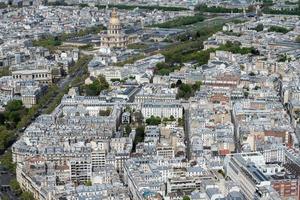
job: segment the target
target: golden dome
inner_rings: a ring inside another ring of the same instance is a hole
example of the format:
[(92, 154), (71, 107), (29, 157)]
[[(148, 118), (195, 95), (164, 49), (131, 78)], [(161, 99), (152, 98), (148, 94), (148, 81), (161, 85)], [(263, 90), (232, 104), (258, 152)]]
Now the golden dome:
[(120, 21), (116, 10), (114, 7), (111, 14), (110, 23), (109, 21), (110, 25), (120, 25)]

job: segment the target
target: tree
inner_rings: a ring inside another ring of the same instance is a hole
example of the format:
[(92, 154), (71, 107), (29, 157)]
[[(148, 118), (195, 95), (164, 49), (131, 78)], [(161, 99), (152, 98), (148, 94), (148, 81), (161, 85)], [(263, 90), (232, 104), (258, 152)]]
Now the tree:
[(101, 92), (101, 91), (105, 90), (109, 88), (109, 84), (108, 83), (103, 75), (100, 75), (97, 79), (92, 82), (94, 83), (85, 86), (85, 91), (87, 96), (98, 96)]
[(10, 199), (7, 195), (3, 195), (5, 196), (2, 196), (2, 200), (10, 200)]
[(11, 73), (9, 69), (9, 67), (1, 67), (0, 72), (0, 77), (4, 76), (8, 76), (12, 74)]
[(177, 79), (176, 86), (177, 87), (179, 87), (182, 83), (183, 82), (179, 79), (178, 81)]
[(21, 121), (22, 117), (26, 116), (28, 110), (24, 107), (22, 101), (20, 100), (12, 100), (8, 102), (5, 108), (4, 116), (5, 118), (5, 122), (7, 127), (12, 129), (16, 127), (19, 122)]
[(29, 192), (26, 191), (22, 193), (20, 199), (23, 200), (33, 200), (34, 198), (33, 194)]
[[(59, 46), (65, 41), (72, 38), (77, 37), (81, 37), (90, 34), (96, 34), (105, 29), (102, 25), (100, 25), (89, 27), (85, 29), (81, 29), (78, 31), (74, 33), (64, 33), (54, 36), (48, 36), (38, 40), (34, 40), (33, 43), (34, 46), (40, 46), (53, 50), (55, 49), (55, 47)], [(90, 46), (88, 45), (87, 47), (89, 48)]]
[(253, 28), (258, 32), (259, 32), (263, 31), (264, 27), (263, 24), (259, 24), (255, 27), (257, 28)]
[(149, 125), (159, 125), (161, 122), (161, 118), (157, 116), (158, 117), (156, 117), (152, 115), (150, 118), (146, 119), (146, 123)]
[(5, 149), (9, 147), (12, 144), (16, 138), (15, 134), (11, 131), (6, 129), (4, 126), (0, 126), (0, 153), (3, 153)]
[(285, 54), (281, 54), (280, 56), (279, 54), (278, 61), (279, 62), (284, 62), (288, 60), (287, 55)]
[(9, 101), (6, 106), (5, 109), (6, 112), (9, 112), (21, 110), (23, 108), (23, 104), (21, 100), (11, 100), (13, 101)]
[(53, 37), (49, 37), (42, 39), (33, 41), (33, 45), (36, 46), (41, 46), (49, 49), (53, 49), (53, 48), (62, 44), (62, 40), (59, 37), (55, 36), (56, 37), (51, 36)]
[(22, 191), (19, 184), (16, 179), (12, 179), (10, 182), (10, 186), (12, 190), (16, 195), (19, 195), (23, 192)]
[(164, 63), (158, 63), (156, 66), (155, 70), (155, 74), (162, 75), (160, 76), (168, 75), (176, 69), (177, 69), (176, 67), (171, 64), (169, 64), (162, 62)]
[(220, 13), (232, 13), (230, 12), (237, 13), (242, 13), (243, 11), (244, 10), (236, 8), (230, 9), (232, 8), (216, 7), (217, 6), (208, 7), (208, 6), (204, 4), (200, 4), (195, 7), (196, 12), (197, 11), (203, 12)]
[(276, 32), (285, 34), (289, 32), (290, 30), (286, 28), (278, 26), (271, 26), (268, 30), (268, 32)]
[(175, 121), (175, 119), (173, 115), (171, 115), (170, 118), (171, 121)]
[(183, 200), (190, 200), (189, 196), (185, 196), (184, 195)]
[(169, 121), (169, 119), (165, 117), (164, 117), (162, 121), (165, 122)]
[(222, 45), (218, 48), (216, 49), (218, 50), (227, 51), (231, 52), (235, 54), (248, 54), (253, 52), (256, 50), (253, 48), (247, 48), (245, 47), (241, 48), (240, 45), (241, 45), (240, 43), (236, 43), (234, 42), (228, 41), (226, 44)]
[(7, 151), (1, 156), (0, 161), (2, 166), (3, 166), (12, 173), (13, 173), (17, 172), (15, 171), (16, 169), (16, 165), (17, 164), (13, 163), (12, 158), (12, 154), (10, 150), (8, 151)]
[(250, 76), (255, 76), (255, 73), (254, 72), (250, 72), (249, 75)]
[(111, 112), (111, 110), (112, 109), (108, 108), (105, 110), (100, 110), (99, 113), (100, 116), (109, 116)]
[(92, 181), (91, 180), (87, 180), (84, 184), (86, 186), (92, 186)]
[[(119, 4), (109, 4), (108, 7), (111, 8), (113, 7), (124, 10), (132, 10), (136, 8), (139, 8), (145, 10), (154, 10), (171, 11), (182, 11), (187, 10), (187, 8), (181, 7), (164, 6), (152, 5), (138, 5), (140, 6), (135, 5)], [(106, 5), (97, 5), (98, 9), (105, 9), (106, 7)]]
[(125, 132), (127, 136), (131, 133), (132, 130), (129, 124), (127, 124), (125, 128)]
[(178, 118), (178, 126), (182, 126), (183, 128), (184, 124), (184, 120), (182, 118)]
[(187, 84), (181, 84), (178, 91), (179, 97), (179, 98), (183, 98), (187, 99), (192, 96), (192, 89), (191, 85)]
[(152, 27), (167, 28), (173, 28), (177, 27), (184, 26), (192, 24), (203, 21), (205, 19), (202, 14), (198, 13), (197, 14), (193, 16), (189, 16), (179, 17), (173, 20), (168, 21), (163, 23), (157, 24), (152, 25)]
[(200, 88), (202, 84), (202, 82), (200, 81), (196, 81), (195, 84), (192, 85), (193, 90), (195, 91), (200, 90)]
[(141, 125), (140, 125), (135, 129), (136, 133), (134, 141), (133, 149), (135, 149), (136, 145), (140, 142), (143, 142), (144, 141), (145, 133), (145, 126)]
[(143, 126), (138, 126), (136, 129), (136, 135), (143, 135), (145, 130), (145, 127)]
[(256, 86), (255, 85), (254, 90), (258, 90), (262, 88), (260, 86)]
[(194, 96), (195, 92), (199, 90), (201, 86), (202, 82), (200, 81), (198, 81), (194, 84), (186, 84), (182, 83), (179, 87), (178, 89), (177, 98), (181, 98), (188, 99), (192, 96)]

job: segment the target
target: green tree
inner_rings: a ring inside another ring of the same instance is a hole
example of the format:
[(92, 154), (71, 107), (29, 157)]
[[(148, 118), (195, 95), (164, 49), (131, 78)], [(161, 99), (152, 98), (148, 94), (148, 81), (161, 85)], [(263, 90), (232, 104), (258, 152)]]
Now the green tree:
[(54, 49), (52, 48), (58, 46), (62, 44), (62, 40), (58, 37), (51, 37), (53, 36), (42, 39), (33, 41), (33, 45), (36, 46), (40, 46), (50, 49)]
[(130, 44), (126, 47), (129, 49), (137, 49), (144, 50), (148, 48), (148, 45), (143, 43), (133, 43), (135, 44)]
[(21, 100), (11, 100), (13, 101), (9, 101), (6, 106), (5, 109), (6, 112), (9, 112), (21, 110), (23, 108), (23, 104)]
[(190, 200), (190, 197), (189, 196), (185, 196), (184, 195), (183, 200)]
[(133, 150), (135, 149), (137, 144), (144, 141), (145, 133), (145, 126), (141, 125), (139, 125), (135, 130), (136, 132), (133, 144)]
[[(33, 43), (34, 46), (41, 46), (52, 50), (56, 49), (54, 48), (61, 45), (61, 44), (69, 39), (77, 37), (81, 37), (90, 34), (96, 34), (105, 29), (102, 25), (98, 26), (94, 26), (83, 29), (81, 29), (74, 33), (64, 33), (54, 36), (47, 36), (38, 40), (34, 40)], [(88, 46), (83, 47), (88, 50), (91, 49), (91, 44), (86, 45)]]
[(109, 88), (109, 84), (108, 83), (103, 75), (100, 75), (97, 79), (92, 82), (94, 83), (85, 86), (85, 91), (87, 96), (96, 96), (100, 94), (100, 92)]
[(192, 85), (193, 90), (195, 91), (200, 90), (201, 84), (202, 86), (202, 81), (196, 81), (195, 84)]
[(10, 199), (7, 195), (3, 195), (5, 196), (2, 196), (2, 200), (10, 200)]
[(175, 121), (175, 117), (172, 115), (171, 114), (170, 119), (171, 121)]
[(0, 77), (4, 76), (8, 76), (12, 74), (11, 73), (9, 69), (9, 67), (1, 67), (0, 72)]
[(100, 110), (99, 113), (100, 116), (109, 116), (111, 112), (111, 110), (112, 109), (108, 108), (105, 110)]
[(242, 48), (240, 47), (240, 43), (236, 43), (228, 41), (227, 43), (222, 45), (218, 48), (216, 50), (228, 51), (233, 53), (236, 54), (243, 54), (241, 55), (247, 54), (251, 54), (249, 53), (255, 54), (256, 49), (252, 48), (248, 48), (244, 47)]
[(185, 83), (181, 84), (179, 88), (178, 89), (177, 98), (182, 98), (186, 99), (190, 98), (193, 94), (192, 86), (189, 84), (183, 84)]
[(2, 114), (0, 111), (0, 125), (3, 125), (5, 121), (5, 117), (3, 112)]
[(183, 128), (184, 124), (184, 120), (182, 118), (178, 118), (178, 126), (182, 126)]
[(200, 81), (198, 81), (194, 84), (187, 84), (183, 83), (179, 86), (177, 96), (177, 98), (181, 98), (188, 99), (193, 96), (194, 96), (195, 92), (199, 90), (201, 86), (202, 82)]
[(263, 5), (273, 5), (273, 0), (263, 0)]
[(146, 119), (146, 123), (149, 125), (159, 125), (161, 122), (161, 118), (157, 116), (158, 117), (152, 116), (150, 118)]
[(10, 186), (12, 190), (16, 195), (20, 195), (22, 192), (21, 188), (19, 184), (16, 179), (12, 179), (10, 182)]
[(84, 184), (86, 186), (92, 186), (92, 181), (91, 180), (87, 180)]
[(285, 34), (289, 32), (290, 30), (286, 28), (279, 26), (271, 26), (268, 30), (268, 32), (276, 32)]
[(264, 27), (263, 24), (258, 24), (254, 29), (258, 32), (259, 32), (263, 31)]
[(13, 163), (12, 158), (12, 154), (10, 150), (8, 151), (7, 151), (2, 155), (0, 159), (1, 165), (2, 165), (12, 173), (15, 173), (16, 167), (15, 163)]
[(128, 123), (125, 128), (125, 134), (128, 136), (131, 132), (132, 130), (130, 125)]
[(205, 19), (202, 14), (197, 13), (197, 14), (193, 16), (189, 16), (179, 17), (173, 20), (168, 21), (160, 24), (156, 24), (152, 25), (152, 27), (167, 28), (173, 28), (177, 27), (184, 26), (192, 24), (203, 21)]
[(197, 11), (203, 12), (220, 13), (232, 13), (230, 12), (236, 13), (240, 13), (244, 11), (241, 9), (236, 8), (230, 9), (232, 8), (216, 7), (217, 6), (208, 7), (208, 6), (204, 4), (200, 4), (195, 7), (196, 12)]
[(15, 141), (16, 137), (13, 131), (5, 129), (7, 128), (3, 126), (0, 126), (0, 153), (3, 153), (5, 150), (6, 149)]
[(281, 54), (280, 56), (279, 54), (278, 61), (279, 62), (284, 62), (288, 60), (287, 55), (285, 54)]
[(248, 75), (251, 76), (255, 76), (255, 73), (251, 71)]
[(13, 100), (9, 101), (5, 108), (5, 110), (4, 115), (6, 120), (5, 122), (8, 128), (12, 129), (15, 128), (20, 121), (22, 117), (26, 116), (27, 112), (27, 110), (23, 105), (22, 101), (20, 100)]
[(162, 63), (158, 63), (156, 66), (155, 70), (155, 74), (162, 75), (160, 76), (168, 75), (172, 72), (177, 69), (179, 69), (179, 67), (177, 67), (172, 64), (169, 64), (164, 62)]
[(29, 192), (26, 191), (22, 193), (20, 197), (21, 200), (33, 200), (34, 198), (33, 194)]
[(182, 83), (182, 81), (181, 80), (177, 80), (176, 85), (174, 86), (179, 87)]
[[(110, 8), (114, 7), (120, 9), (128, 10), (132, 10), (138, 7), (138, 8), (146, 10), (155, 10), (172, 11), (182, 11), (187, 10), (187, 8), (181, 7), (164, 6), (148, 5), (138, 5), (140, 6), (135, 5), (119, 4), (109, 4), (108, 7)], [(102, 9), (106, 8), (106, 5), (98, 5), (96, 6), (100, 9)]]
[(136, 129), (136, 135), (143, 135), (145, 130), (145, 126), (141, 125), (139, 125)]

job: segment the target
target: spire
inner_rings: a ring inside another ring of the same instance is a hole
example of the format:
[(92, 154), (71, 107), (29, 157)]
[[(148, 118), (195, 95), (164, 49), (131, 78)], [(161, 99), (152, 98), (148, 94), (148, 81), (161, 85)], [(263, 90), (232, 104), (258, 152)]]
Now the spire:
[(109, 8), (109, 2), (107, 2), (106, 6), (105, 10), (106, 8), (106, 14)]
[(120, 23), (119, 18), (117, 13), (116, 8), (113, 8), (112, 13), (111, 11), (110, 25), (118, 25), (119, 27)]
[(117, 12), (115, 7), (114, 7), (111, 14), (111, 18), (117, 18), (118, 16)]

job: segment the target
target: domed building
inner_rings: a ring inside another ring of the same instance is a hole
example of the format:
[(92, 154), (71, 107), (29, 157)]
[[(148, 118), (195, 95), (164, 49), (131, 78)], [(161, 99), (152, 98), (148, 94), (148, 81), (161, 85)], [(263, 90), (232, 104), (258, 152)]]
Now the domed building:
[(130, 37), (127, 36), (122, 30), (122, 26), (116, 10), (115, 7), (112, 11), (111, 16), (109, 23), (107, 32), (101, 36), (101, 47), (111, 48), (115, 47), (119, 48), (123, 48), (127, 46), (129, 44), (134, 42), (134, 38)]

